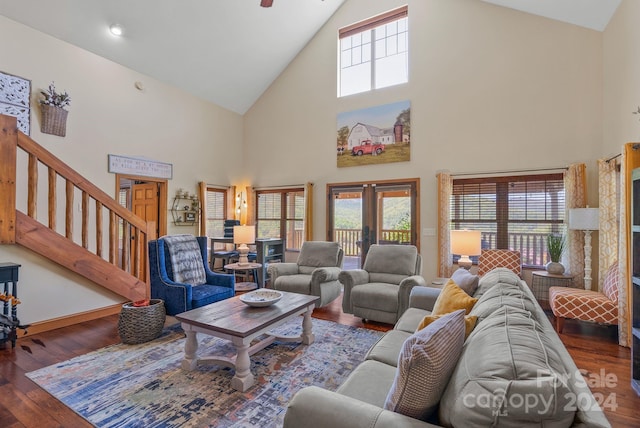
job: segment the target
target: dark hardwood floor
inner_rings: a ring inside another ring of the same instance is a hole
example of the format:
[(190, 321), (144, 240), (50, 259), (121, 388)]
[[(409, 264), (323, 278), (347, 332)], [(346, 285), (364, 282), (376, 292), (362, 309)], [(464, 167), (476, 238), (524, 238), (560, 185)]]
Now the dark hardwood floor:
[[(117, 327), (118, 315), (113, 315), (93, 321), (19, 339), (15, 349), (11, 349), (10, 343), (5, 349), (0, 349), (0, 427), (74, 427), (90, 427), (91, 425), (27, 378), (25, 373), (119, 342)], [(601, 397), (606, 414), (613, 427), (640, 427), (640, 399), (630, 387), (630, 350), (617, 345), (617, 328), (587, 324), (568, 320), (565, 324), (562, 340), (580, 369), (584, 370), (587, 378), (594, 379), (592, 389), (597, 398)], [(361, 319), (341, 313), (341, 299), (337, 299), (331, 305), (314, 311), (314, 317), (338, 322), (342, 324), (385, 331), (393, 326), (377, 323), (363, 323)]]

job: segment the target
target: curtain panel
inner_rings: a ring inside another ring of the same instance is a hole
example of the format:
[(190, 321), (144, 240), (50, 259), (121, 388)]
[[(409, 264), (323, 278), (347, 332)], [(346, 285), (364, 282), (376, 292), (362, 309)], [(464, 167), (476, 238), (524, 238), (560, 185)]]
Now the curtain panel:
[[(573, 208), (584, 208), (586, 205), (586, 165), (582, 163), (569, 165), (564, 174), (565, 198), (565, 219), (569, 220), (569, 210)], [(580, 287), (584, 288), (584, 232), (579, 230), (571, 230), (567, 229), (566, 237), (567, 245), (565, 256), (563, 260), (568, 273), (574, 275), (574, 284)]]
[(628, 143), (623, 146), (621, 161), (621, 192), (619, 214), (620, 239), (618, 248), (619, 260), (620, 287), (618, 296), (619, 342), (621, 346), (630, 347), (632, 338), (632, 323), (631, 319), (632, 309), (631, 305), (632, 277), (631, 244), (632, 246), (631, 231), (632, 173), (633, 169), (640, 167), (640, 150), (636, 150), (637, 143)]
[(236, 186), (230, 186), (227, 191), (227, 197), (226, 218), (229, 219), (236, 219)]
[(305, 184), (304, 197), (304, 241), (313, 241), (313, 183), (308, 182)]
[(207, 226), (206, 222), (207, 216), (207, 199), (206, 201), (207, 193), (207, 184), (202, 180), (199, 184), (200, 213), (199, 236), (207, 236), (206, 226)]
[(452, 255), (450, 249), (450, 222), (451, 218), (450, 207), (450, 201), (453, 189), (453, 180), (451, 176), (448, 172), (441, 172), (436, 175), (437, 181), (437, 191), (438, 199), (437, 203), (438, 215), (438, 277), (450, 277), (453, 272), (453, 268)]
[(247, 186), (245, 190), (246, 191), (247, 205), (246, 212), (245, 217), (246, 215), (246, 220), (244, 224), (249, 225), (256, 225), (257, 205), (257, 198), (255, 189), (251, 186)]
[(599, 204), (599, 253), (598, 258), (599, 262), (598, 283), (597, 291), (602, 292), (604, 280), (609, 267), (618, 261), (619, 227), (619, 215), (618, 210), (620, 202), (619, 192), (620, 188), (620, 177), (618, 171), (616, 159), (608, 161), (604, 159), (598, 160)]

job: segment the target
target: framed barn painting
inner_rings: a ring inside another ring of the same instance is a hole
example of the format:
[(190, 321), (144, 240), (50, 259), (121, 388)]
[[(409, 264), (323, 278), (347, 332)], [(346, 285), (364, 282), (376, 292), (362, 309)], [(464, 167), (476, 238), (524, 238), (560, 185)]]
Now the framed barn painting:
[(0, 71), (0, 114), (12, 116), (17, 118), (18, 129), (26, 135), (30, 135), (30, 107), (31, 81), (23, 78), (6, 73)]
[(410, 161), (410, 102), (407, 100), (349, 112), (339, 113), (337, 119), (337, 167), (345, 167)]

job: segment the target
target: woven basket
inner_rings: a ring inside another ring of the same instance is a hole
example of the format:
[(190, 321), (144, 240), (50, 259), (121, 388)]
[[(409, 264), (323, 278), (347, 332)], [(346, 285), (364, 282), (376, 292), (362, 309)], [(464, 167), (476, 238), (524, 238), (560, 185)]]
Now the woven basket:
[(49, 105), (41, 104), (42, 112), (41, 132), (64, 137), (66, 134), (66, 124), (68, 112), (62, 108)]
[(151, 299), (149, 306), (134, 307), (132, 302), (123, 304), (118, 323), (118, 332), (123, 343), (128, 344), (137, 344), (147, 342), (156, 338), (161, 334), (164, 325), (166, 314), (164, 303), (161, 299)]

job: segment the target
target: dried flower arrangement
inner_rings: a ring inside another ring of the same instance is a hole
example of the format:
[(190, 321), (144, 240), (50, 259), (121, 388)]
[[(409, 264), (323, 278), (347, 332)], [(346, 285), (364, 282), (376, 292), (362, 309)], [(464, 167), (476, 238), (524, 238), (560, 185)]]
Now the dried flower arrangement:
[(66, 91), (62, 93), (58, 93), (56, 90), (54, 81), (48, 87), (47, 91), (41, 91), (41, 93), (45, 98), (40, 100), (40, 103), (44, 105), (48, 105), (56, 107), (63, 108), (70, 105), (71, 99), (69, 95)]

